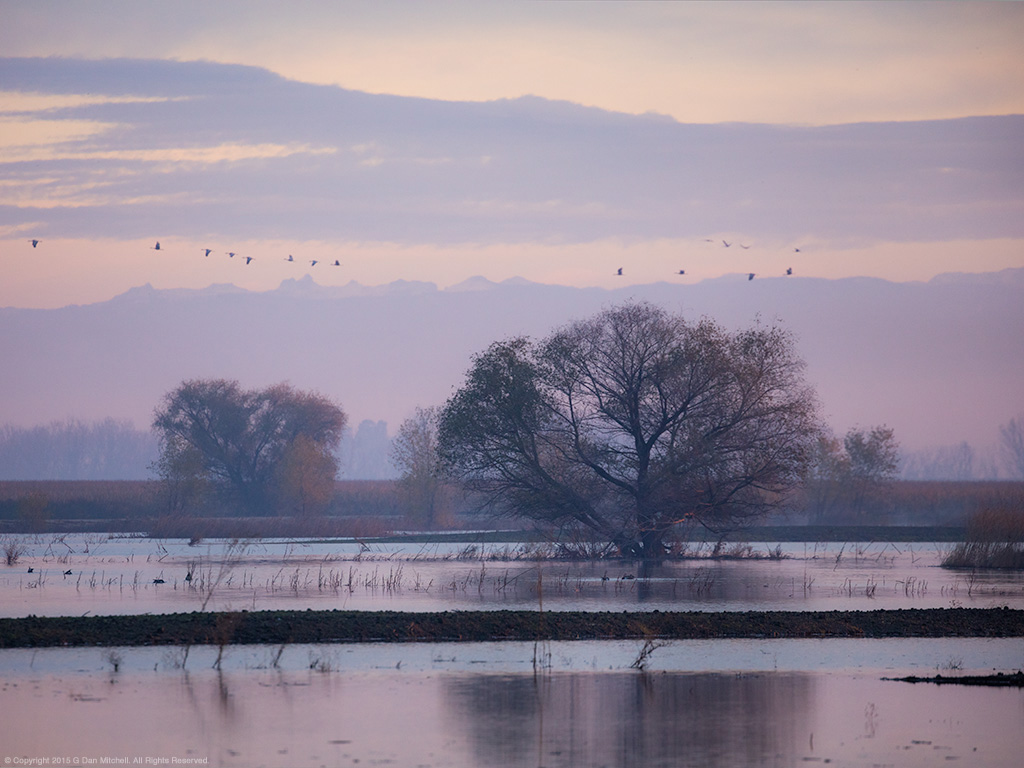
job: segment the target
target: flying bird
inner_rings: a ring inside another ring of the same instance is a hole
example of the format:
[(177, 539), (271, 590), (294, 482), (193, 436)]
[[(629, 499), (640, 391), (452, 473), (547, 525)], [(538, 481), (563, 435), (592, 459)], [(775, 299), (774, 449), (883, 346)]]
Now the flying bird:
[(679, 275), (685, 275), (685, 270), (681, 269), (678, 272)]
[(748, 249), (752, 246), (741, 244), (740, 243), (740, 247), (743, 249)]
[(787, 276), (791, 276), (793, 273), (793, 272), (792, 268), (787, 268), (786, 273)]
[(755, 273), (748, 273), (748, 281), (752, 281), (754, 279), (755, 275)]
[(36, 248), (40, 241), (37, 239), (30, 239), (32, 240), (27, 241), (31, 243), (33, 248)]
[(294, 262), (294, 259), (292, 255), (289, 255), (285, 260), (289, 262)]
[(206, 248), (200, 250), (204, 250), (204, 254), (207, 258), (208, 257), (212, 251), (212, 249)]
[(158, 240), (155, 244), (156, 245), (150, 249), (157, 250), (161, 250), (161, 247), (159, 242)]
[(228, 252), (229, 257), (233, 258), (236, 254), (235, 252)]
[(798, 248), (794, 248), (794, 252), (798, 252), (797, 253), (801, 252), (801, 249), (797, 247)]
[(315, 266), (318, 262), (318, 260), (310, 260), (311, 266)]
[(725, 248), (731, 247), (732, 244), (728, 242), (723, 239), (722, 242)]
[(250, 264), (254, 257), (248, 256), (250, 257), (245, 257), (246, 261), (246, 265)]
[(617, 271), (617, 276), (622, 276), (623, 274), (623, 268), (618, 268)]
[(339, 260), (336, 260), (333, 262), (333, 266), (341, 266), (341, 264)]

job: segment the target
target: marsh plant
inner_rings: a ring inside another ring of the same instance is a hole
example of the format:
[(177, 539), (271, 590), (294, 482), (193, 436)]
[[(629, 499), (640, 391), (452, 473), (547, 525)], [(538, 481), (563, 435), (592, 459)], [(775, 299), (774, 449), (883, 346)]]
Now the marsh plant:
[(968, 519), (965, 541), (955, 546), (941, 562), (944, 567), (961, 568), (1024, 569), (1024, 510), (1010, 508), (987, 508), (974, 514)]
[(309, 653), (309, 663), (308, 668), (312, 671), (318, 672), (322, 674), (327, 674), (333, 671), (335, 666), (333, 660), (320, 655), (311, 650)]
[(2, 549), (3, 555), (7, 566), (12, 566), (16, 565), (21, 556), (25, 554), (26, 548), (22, 542), (16, 537), (11, 536), (0, 539), (0, 549)]

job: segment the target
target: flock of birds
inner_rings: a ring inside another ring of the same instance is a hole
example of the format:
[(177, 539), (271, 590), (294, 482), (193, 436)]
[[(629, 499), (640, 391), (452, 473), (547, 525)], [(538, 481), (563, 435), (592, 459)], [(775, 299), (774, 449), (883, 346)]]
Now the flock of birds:
[[(167, 249), (162, 248), (160, 242), (156, 241), (154, 246), (150, 246), (150, 250), (162, 251)], [(215, 253), (214, 249), (206, 248), (199, 249), (204, 253), (204, 256), (209, 257), (211, 253)], [(256, 258), (248, 255), (243, 257), (246, 265), (251, 264)], [(37, 239), (31, 239), (27, 241), (35, 248), (40, 244), (41, 240)], [(298, 261), (290, 254), (283, 260), (287, 262), (294, 262)], [(231, 259), (240, 254), (235, 252), (225, 252)], [(310, 262), (311, 266), (316, 266), (322, 260), (312, 259)], [(332, 266), (342, 267), (340, 260), (334, 259)]]
[[(200, 248), (206, 258), (216, 251), (208, 248)], [(245, 265), (251, 264), (256, 258), (251, 256), (244, 256)], [(290, 253), (284, 261), (293, 263), (298, 261)], [(758, 274), (750, 271), (747, 276), (747, 281), (752, 281)], [(156, 241), (150, 250), (162, 250), (160, 242)], [(33, 248), (37, 247), (41, 241), (37, 239), (29, 239)], [(723, 239), (721, 242), (724, 248), (729, 248), (734, 244)], [(322, 260), (312, 259), (308, 261), (314, 268)], [(615, 276), (623, 276), (625, 268), (619, 267)], [(785, 276), (793, 276), (793, 268), (786, 268)], [(343, 266), (336, 258), (331, 265), (337, 267)], [(739, 243), (741, 249), (748, 250), (752, 246)], [(677, 274), (681, 276), (686, 274), (685, 269), (679, 269)], [(229, 257), (233, 258), (238, 254), (234, 252), (226, 252)], [(793, 249), (795, 253), (800, 253), (801, 249), (797, 247)], [(704, 241), (712, 244), (716, 240), (708, 239)]]
[[(751, 272), (747, 274), (747, 280), (752, 282), (758, 273)], [(724, 248), (730, 248), (734, 244), (723, 239), (721, 242)], [(792, 266), (785, 270), (785, 276), (793, 276), (793, 271)], [(616, 270), (616, 276), (623, 276), (625, 270), (621, 267)], [(752, 246), (739, 243), (740, 249), (749, 250)], [(679, 269), (677, 274), (681, 276), (686, 274), (685, 269)], [(796, 253), (801, 253), (801, 248), (796, 247), (792, 250)], [(712, 239), (706, 239), (705, 242), (712, 243), (717, 242)]]
[[(209, 257), (211, 253), (215, 253), (214, 249), (204, 248), (199, 249), (204, 253), (204, 257)], [(252, 256), (243, 256), (246, 265), (251, 264), (256, 258)], [(293, 255), (289, 254), (283, 261), (296, 263), (297, 261)], [(155, 245), (151, 247), (151, 250), (167, 250), (161, 248), (160, 242), (156, 241)], [(309, 260), (310, 266), (316, 266), (321, 260), (315, 259)], [(225, 252), (231, 259), (240, 254), (235, 252)], [(335, 259), (332, 265), (338, 267), (343, 266), (339, 260)]]

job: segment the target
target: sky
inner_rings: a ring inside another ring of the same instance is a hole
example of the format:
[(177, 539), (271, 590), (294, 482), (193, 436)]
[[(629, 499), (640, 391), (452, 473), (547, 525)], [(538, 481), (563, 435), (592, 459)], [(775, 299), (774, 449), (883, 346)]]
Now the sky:
[(666, 280), (693, 282), (732, 273), (925, 280), (947, 271), (984, 272), (1024, 266), (1024, 2), (521, 2), (0, 2), (0, 306), (48, 308), (106, 300), (137, 285), (199, 288), (223, 282), (262, 291), (307, 274), (323, 285), (424, 280), (448, 287), (478, 274), (495, 281), (520, 276), (536, 282), (609, 287)]

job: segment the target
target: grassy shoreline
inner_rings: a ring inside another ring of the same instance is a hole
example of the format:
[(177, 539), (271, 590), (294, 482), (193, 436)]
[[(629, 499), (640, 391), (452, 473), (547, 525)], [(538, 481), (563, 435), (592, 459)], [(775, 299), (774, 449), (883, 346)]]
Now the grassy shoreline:
[(835, 638), (960, 637), (1024, 637), (1024, 610), (1001, 608), (974, 609), (968, 608), (854, 611), (670, 612), (447, 611), (443, 612), (344, 611), (273, 611), (65, 617), (0, 618), (0, 648), (110, 646), (267, 644), (300, 643), (511, 641), (614, 639)]

